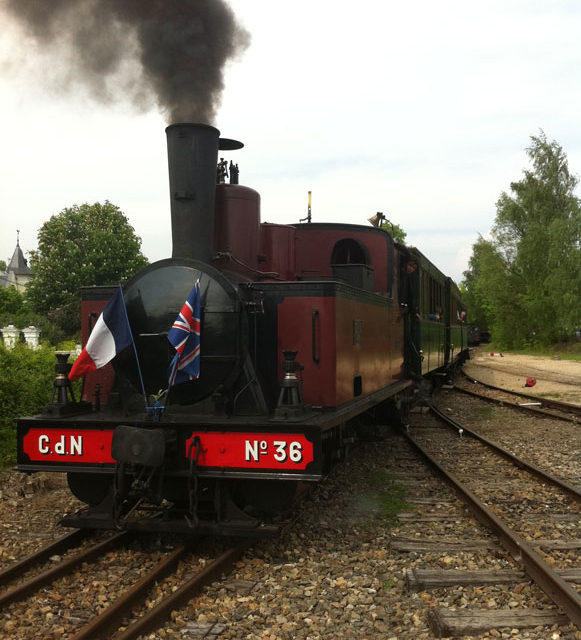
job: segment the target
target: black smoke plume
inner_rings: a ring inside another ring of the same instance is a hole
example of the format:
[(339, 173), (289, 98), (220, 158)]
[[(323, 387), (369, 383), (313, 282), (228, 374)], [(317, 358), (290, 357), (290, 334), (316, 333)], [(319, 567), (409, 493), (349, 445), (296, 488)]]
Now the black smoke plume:
[(221, 99), (225, 63), (245, 49), (249, 42), (249, 35), (237, 22), (231, 9), (224, 0), (5, 0), (2, 4), (8, 16), (14, 19), (32, 40), (40, 53), (47, 56), (45, 62), (46, 76), (57, 82), (60, 90), (87, 89), (91, 97), (105, 103), (127, 100), (143, 111), (156, 102), (170, 123), (192, 121), (212, 124)]

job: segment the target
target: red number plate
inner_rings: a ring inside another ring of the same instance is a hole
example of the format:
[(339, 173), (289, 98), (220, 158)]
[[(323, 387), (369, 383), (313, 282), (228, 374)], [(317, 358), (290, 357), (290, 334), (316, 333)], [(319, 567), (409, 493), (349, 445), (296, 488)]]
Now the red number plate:
[(186, 442), (186, 457), (190, 450), (190, 446), (195, 436), (199, 437), (201, 446), (198, 458), (198, 465), (204, 467), (223, 467), (269, 469), (287, 469), (304, 470), (313, 460), (313, 444), (302, 434), (229, 433), (213, 432), (195, 432)]

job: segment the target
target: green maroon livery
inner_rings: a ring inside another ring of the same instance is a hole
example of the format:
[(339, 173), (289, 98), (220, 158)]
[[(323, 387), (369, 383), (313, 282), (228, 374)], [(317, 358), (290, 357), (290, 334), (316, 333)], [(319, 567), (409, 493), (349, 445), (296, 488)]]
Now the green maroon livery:
[[(88, 507), (62, 520), (72, 526), (236, 535), (264, 535), (277, 532), (276, 520), (291, 506), (300, 485), (321, 480), (330, 468), (363, 433), (400, 419), (413, 400), (413, 389), (422, 379), (438, 380), (467, 355), (466, 326), (457, 287), (418, 251), (395, 244), (389, 232), (375, 226), (311, 222), (311, 216), (297, 224), (284, 225), (261, 222), (259, 193), (238, 183), (237, 164), (227, 184), (221, 153), (243, 147), (238, 141), (221, 138), (214, 127), (184, 123), (167, 127), (173, 247), (172, 257), (150, 265), (123, 286), (123, 297), (135, 346), (118, 354), (111, 363), (85, 376), (81, 399), (72, 398), (66, 376), (70, 367), (64, 355), (60, 357), (52, 402), (39, 415), (18, 420), (18, 470), (67, 473), (70, 489)], [(168, 331), (201, 274), (200, 378), (168, 388), (168, 368), (175, 351), (167, 339)], [(89, 287), (82, 291), (83, 344), (116, 287)]]

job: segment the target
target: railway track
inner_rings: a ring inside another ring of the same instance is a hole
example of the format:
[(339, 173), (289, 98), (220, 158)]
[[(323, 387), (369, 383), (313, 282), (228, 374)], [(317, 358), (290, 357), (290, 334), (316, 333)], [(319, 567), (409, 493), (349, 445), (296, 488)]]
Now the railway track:
[[(191, 541), (177, 543), (154, 555), (154, 559), (144, 558), (144, 569), (131, 585), (122, 590), (113, 601), (103, 606), (103, 597), (97, 596), (91, 608), (98, 612), (88, 620), (78, 616), (66, 616), (66, 609), (61, 606), (62, 624), (60, 630), (73, 640), (94, 640), (99, 638), (132, 639), (157, 628), (169, 618), (172, 611), (181, 607), (205, 586), (230, 569), (244, 549), (244, 544), (223, 550), (214, 558), (200, 562), (196, 560)], [(30, 619), (20, 618), (17, 611), (12, 611), (11, 606), (20, 604), (20, 612), (27, 598), (34, 597), (37, 603), (48, 589), (52, 600), (58, 604), (67, 597), (67, 580), (77, 580), (80, 567), (85, 576), (91, 576), (96, 570), (95, 565), (107, 557), (107, 563), (119, 553), (121, 565), (134, 536), (125, 532), (105, 536), (96, 543), (85, 530), (76, 530), (0, 572), (0, 612), (8, 612), (14, 623), (4, 630), (11, 630), (15, 637), (28, 637), (26, 627), (30, 626)], [(162, 596), (152, 595), (153, 589), (171, 575), (175, 576), (169, 588), (163, 590)], [(50, 618), (53, 628), (55, 614), (42, 606), (36, 608)], [(189, 567), (178, 573), (177, 567), (180, 562)], [(37, 626), (30, 637), (38, 637), (39, 630)], [(120, 629), (120, 620), (129, 621)], [(79, 583), (78, 591), (84, 590)]]
[[(297, 526), (291, 526), (281, 537), (247, 553), (227, 581), (212, 584), (188, 607), (171, 604), (171, 621), (145, 621), (167, 637), (244, 637), (256, 634), (265, 637), (304, 637), (308, 634), (340, 638), (347, 628), (365, 638), (396, 637), (411, 640), (477, 635), (497, 628), (502, 636), (521, 638), (575, 640), (581, 636), (569, 623), (569, 617), (548, 598), (487, 528), (476, 522), (448, 485), (438, 480), (403, 436), (363, 445), (364, 458), (359, 464), (360, 451), (345, 462), (304, 506)], [(156, 540), (149, 540), (150, 551), (142, 554), (144, 570), (134, 574), (132, 583), (118, 575), (123, 562), (135, 569), (136, 543), (130, 538), (98, 556), (104, 563), (86, 560), (73, 572), (54, 579), (30, 595), (12, 601), (0, 610), (0, 637), (23, 639), (91, 637), (124, 638), (148, 635), (147, 627), (129, 627), (206, 565), (195, 562), (200, 549), (188, 549), (165, 580), (160, 576), (157, 585), (136, 599), (128, 614), (119, 609), (114, 616), (117, 636), (105, 630), (109, 623), (95, 621), (94, 615), (112, 607), (121, 595), (139, 582), (157, 561), (177, 550), (178, 542), (153, 554)], [(539, 555), (565, 573), (558, 574), (574, 588), (581, 541), (568, 531), (572, 523), (564, 518), (551, 530), (536, 519), (527, 541)], [(485, 414), (507, 422), (506, 439), (518, 422), (539, 425), (540, 433), (566, 430), (571, 448), (578, 432), (572, 424), (530, 419), (501, 406), (495, 408), (451, 390), (443, 394), (443, 408), (462, 416), (461, 405), (485, 408)], [(369, 475), (388, 476), (407, 486), (410, 509), (399, 514), (397, 525), (376, 527), (369, 519), (380, 508), (369, 488)], [(476, 469), (485, 499), (503, 490), (503, 504), (514, 518), (531, 505), (527, 494), (511, 506), (503, 479), (489, 485), (485, 467)], [(41, 560), (51, 566), (58, 564), (56, 556), (66, 557), (85, 549), (95, 540), (81, 531), (72, 551), (54, 548)], [(430, 416), (412, 414), (415, 427), (428, 436), (435, 427)], [(92, 591), (91, 574), (94, 581), (106, 584), (110, 594), (104, 603)], [(29, 615), (28, 630), (10, 633), (6, 625), (18, 624)], [(470, 440), (467, 430), (459, 437), (457, 427), (451, 437), (464, 445)], [(11, 585), (23, 582), (22, 570), (12, 571)], [(534, 451), (526, 430), (522, 430), (525, 446)], [(578, 476), (568, 475), (569, 484), (580, 484)], [(496, 439), (492, 425), (488, 423), (489, 439)], [(126, 558), (116, 556), (126, 548)], [(50, 625), (42, 616), (53, 616)], [(542, 455), (538, 466), (546, 466)]]
[(484, 584), (526, 581), (525, 573), (536, 582), (553, 603), (545, 611), (513, 610), (490, 611), (465, 608), (454, 611), (434, 609), (430, 611), (430, 626), (438, 636), (473, 632), (488, 625), (520, 628), (528, 618), (528, 624), (563, 624), (563, 614), (577, 626), (581, 626), (581, 568), (579, 564), (579, 549), (581, 545), (581, 494), (575, 482), (565, 482), (539, 468), (529, 464), (484, 438), (478, 437), (466, 427), (436, 410), (428, 414), (414, 414), (406, 436), (431, 465), (451, 483), (478, 519), (492, 529), (521, 567), (507, 569), (504, 574), (497, 572), (449, 572), (416, 570), (407, 576), (411, 588), (440, 588), (468, 580), (467, 584)]
[(481, 398), (489, 402), (509, 406), (521, 411), (531, 412), (537, 415), (576, 423), (581, 422), (581, 406), (519, 392), (510, 391), (481, 381), (464, 373), (462, 377), (454, 386), (457, 390), (470, 395)]

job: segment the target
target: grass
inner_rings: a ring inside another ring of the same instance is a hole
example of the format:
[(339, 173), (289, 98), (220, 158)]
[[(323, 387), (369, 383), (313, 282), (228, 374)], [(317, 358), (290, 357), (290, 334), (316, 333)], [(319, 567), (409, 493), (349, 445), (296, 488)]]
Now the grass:
[(565, 394), (563, 393), (558, 392), (554, 392), (552, 393), (547, 393), (542, 395), (542, 397), (549, 399), (557, 400), (561, 400), (565, 398)]
[(475, 410), (474, 415), (477, 420), (485, 420), (492, 419), (494, 415), (495, 408), (491, 406), (487, 406), (483, 407), (480, 407)]
[(370, 495), (367, 497), (374, 503), (376, 515), (385, 521), (393, 521), (398, 513), (403, 510), (411, 508), (411, 505), (404, 500), (407, 492), (407, 488), (393, 479), (387, 473), (380, 471), (372, 474), (370, 485)]

